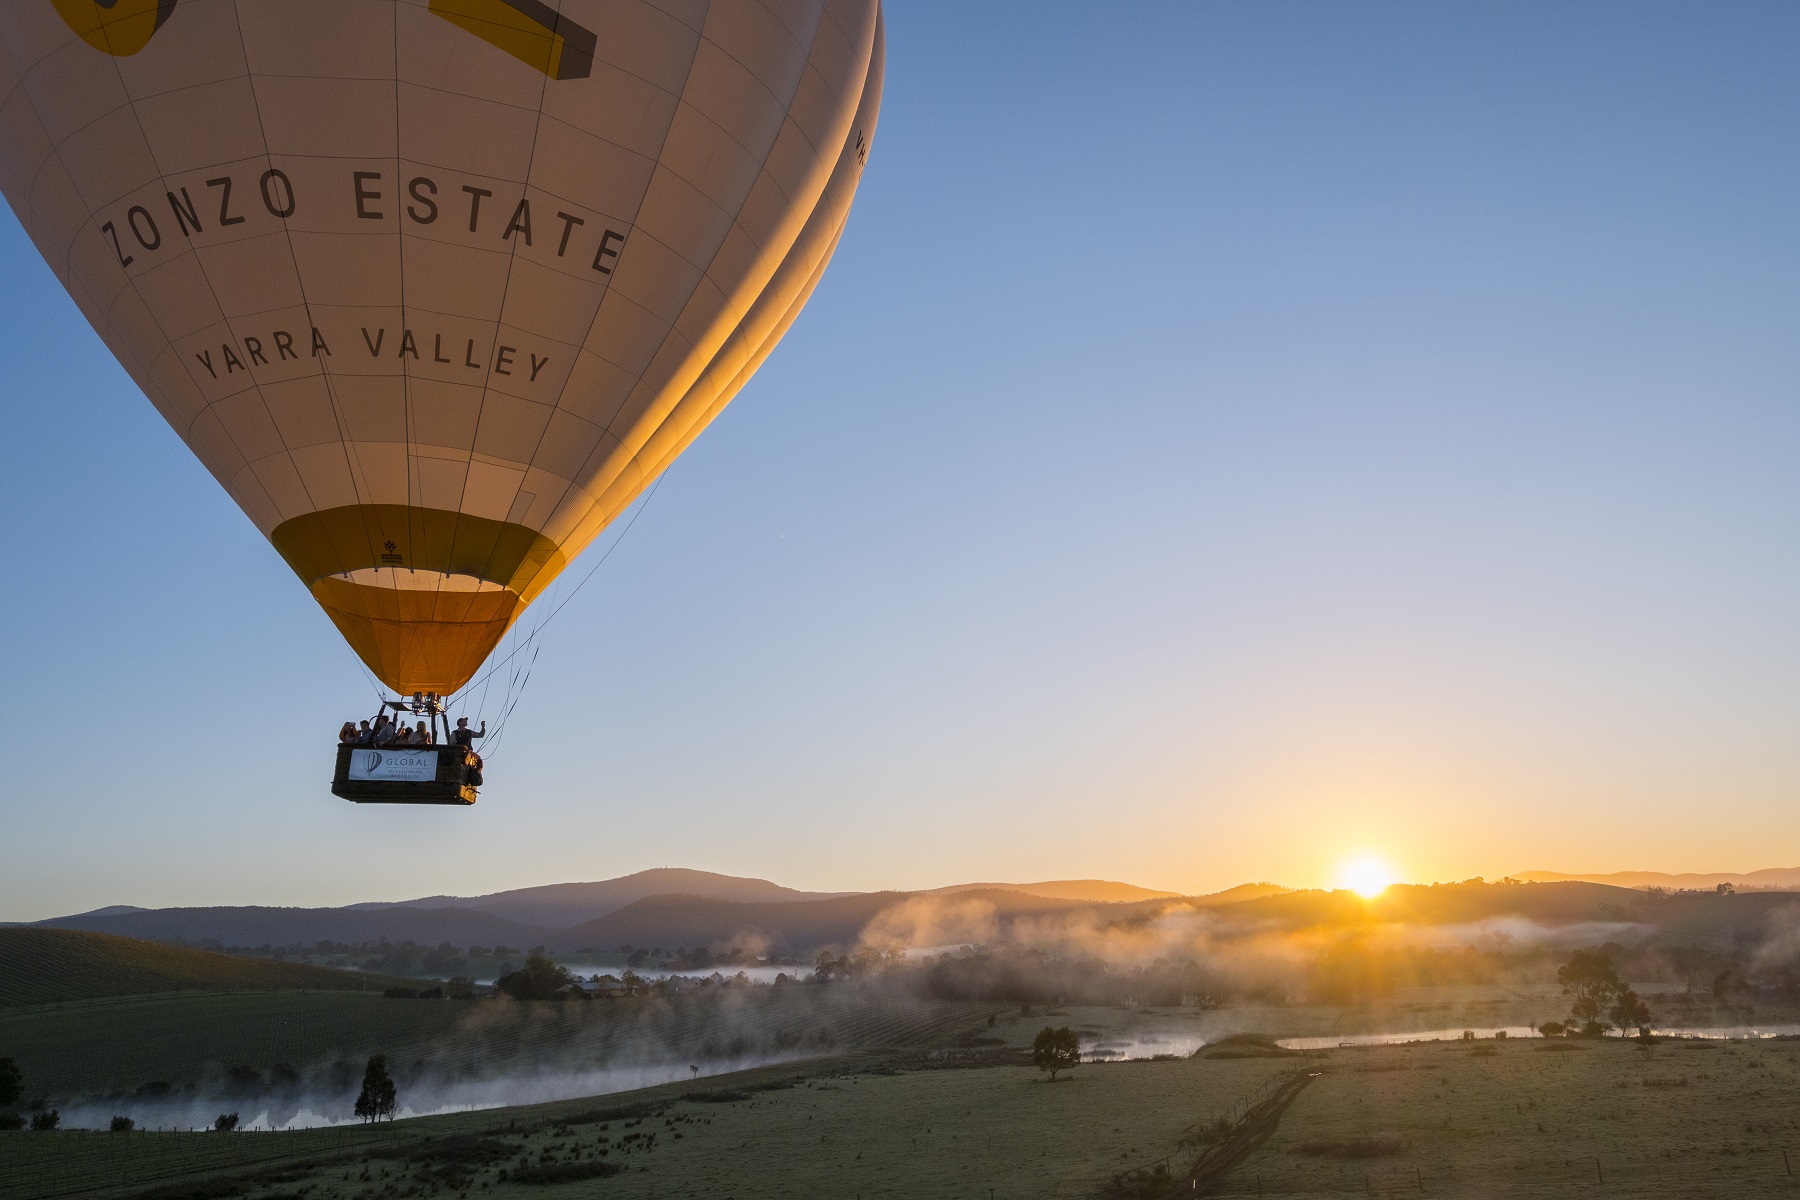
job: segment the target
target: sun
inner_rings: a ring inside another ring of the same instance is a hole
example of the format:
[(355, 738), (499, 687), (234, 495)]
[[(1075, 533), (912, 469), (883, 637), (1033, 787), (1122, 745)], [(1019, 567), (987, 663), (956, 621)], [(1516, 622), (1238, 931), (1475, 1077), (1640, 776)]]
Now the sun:
[(1338, 873), (1339, 886), (1352, 890), (1366, 899), (1372, 899), (1383, 893), (1398, 878), (1388, 863), (1371, 855), (1363, 855), (1349, 861), (1341, 866)]

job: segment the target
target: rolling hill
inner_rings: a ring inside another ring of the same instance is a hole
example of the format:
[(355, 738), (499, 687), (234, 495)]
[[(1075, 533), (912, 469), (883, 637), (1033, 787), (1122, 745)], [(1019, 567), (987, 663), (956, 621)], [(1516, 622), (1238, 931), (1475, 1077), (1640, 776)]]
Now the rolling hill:
[(1726, 882), (1739, 889), (1800, 889), (1800, 868), (1770, 868), (1742, 873), (1728, 872), (1698, 873), (1694, 872), (1672, 873), (1648, 871), (1626, 871), (1607, 873), (1573, 874), (1544, 871), (1520, 872), (1515, 878), (1538, 882), (1565, 881), (1586, 881), (1636, 889), (1658, 887), (1674, 890), (1711, 890)]
[(931, 890), (929, 894), (939, 895), (975, 891), (1012, 891), (1045, 898), (1111, 903), (1180, 897), (1180, 893), (1150, 889), (1126, 883), (1088, 879), (1084, 880), (1063, 880), (1024, 884), (998, 883), (975, 883), (952, 885)]
[(192, 944), (215, 943), (228, 947), (311, 945), (322, 940), (355, 944), (383, 939), (433, 945), (444, 941), (525, 947), (542, 943), (550, 930), (511, 921), (487, 913), (457, 908), (424, 909), (403, 907), (372, 909), (223, 906), (216, 907), (151, 909), (55, 918), (26, 928), (79, 929), (145, 939)]
[(374, 991), (408, 981), (316, 966), (244, 958), (88, 931), (16, 927), (0, 929), (0, 1008), (173, 991), (300, 990)]

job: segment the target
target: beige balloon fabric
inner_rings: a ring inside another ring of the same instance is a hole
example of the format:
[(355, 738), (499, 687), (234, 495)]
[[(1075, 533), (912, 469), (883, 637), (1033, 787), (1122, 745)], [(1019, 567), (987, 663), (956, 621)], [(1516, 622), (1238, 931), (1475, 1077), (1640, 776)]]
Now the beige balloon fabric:
[(884, 68), (880, 0), (6, 0), (0, 21), (0, 191), (93, 327), (167, 420), (285, 558), (374, 674), (397, 691), (449, 694), (468, 681), (524, 607), (658, 476), (748, 380), (806, 303), (840, 238), (874, 133)]

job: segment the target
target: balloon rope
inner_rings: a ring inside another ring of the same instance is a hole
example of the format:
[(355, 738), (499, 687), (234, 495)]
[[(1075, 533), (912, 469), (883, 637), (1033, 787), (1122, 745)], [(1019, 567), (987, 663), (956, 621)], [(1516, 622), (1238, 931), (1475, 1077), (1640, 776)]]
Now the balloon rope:
[(635, 511), (615, 540), (582, 579), (532, 631), (526, 639), (489, 667), (485, 673), (460, 689), (459, 695), (466, 697), (471, 688), (487, 680), (509, 661), (526, 648), (532, 645), (543, 630), (575, 597), (624, 540), (643, 513), (667, 476), (665, 471), (639, 503)]

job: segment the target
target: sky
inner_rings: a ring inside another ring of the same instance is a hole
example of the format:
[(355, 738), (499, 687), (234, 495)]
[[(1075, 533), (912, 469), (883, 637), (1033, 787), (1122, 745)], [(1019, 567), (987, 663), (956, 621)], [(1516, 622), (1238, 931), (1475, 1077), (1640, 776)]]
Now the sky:
[(1316, 887), (1365, 854), (1420, 882), (1532, 870), (1740, 870), (1793, 865), (1800, 784), (1800, 153), (1800, 9), (1782, 4), (892, 3), (882, 117), (847, 233), (811, 304), (755, 379), (671, 470), (621, 539), (616, 525), (562, 582), (474, 808), (355, 807), (328, 794), (337, 725), (374, 711), (370, 681), (301, 584), (113, 362), (7, 211), (0, 218), (0, 539), (11, 585), (0, 590), (0, 920), (31, 920), (108, 905), (319, 905), (509, 888), (681, 865), (832, 891), (1098, 876), (1193, 893), (1258, 879)]

